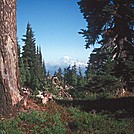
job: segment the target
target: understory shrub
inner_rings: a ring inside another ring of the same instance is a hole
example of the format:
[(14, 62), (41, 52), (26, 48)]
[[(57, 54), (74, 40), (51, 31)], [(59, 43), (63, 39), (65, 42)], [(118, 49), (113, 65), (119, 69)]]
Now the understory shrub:
[[(36, 134), (84, 134), (132, 134), (134, 133), (134, 119), (132, 118), (124, 118), (122, 119), (118, 118), (118, 121), (115, 117), (110, 117), (108, 113), (106, 115), (106, 112), (101, 113), (97, 113), (94, 111), (89, 112), (89, 113), (82, 111), (78, 108), (73, 108), (75, 107), (66, 108), (65, 106), (64, 111), (62, 108), (63, 113), (61, 112), (55, 111), (51, 112), (47, 111), (43, 112), (44, 111), (30, 111), (26, 113), (22, 112), (15, 116), (17, 117), (13, 117), (9, 119), (4, 119), (0, 120), (0, 134), (23, 134), (27, 133)], [(119, 111), (118, 114), (123, 113), (126, 111)], [(64, 118), (63, 120), (63, 115), (69, 115), (65, 117)]]
[(116, 134), (133, 134), (134, 132), (134, 126), (133, 119), (123, 119), (117, 120), (113, 118), (111, 118), (106, 114), (92, 112), (88, 113), (87, 112), (83, 112), (76, 108), (70, 108), (71, 115), (73, 119), (72, 123), (73, 122), (75, 124), (74, 127), (78, 129), (73, 129), (76, 131), (73, 133), (77, 133), (80, 134), (84, 132), (85, 132), (85, 134), (91, 133), (94, 134), (111, 134), (109, 133)]

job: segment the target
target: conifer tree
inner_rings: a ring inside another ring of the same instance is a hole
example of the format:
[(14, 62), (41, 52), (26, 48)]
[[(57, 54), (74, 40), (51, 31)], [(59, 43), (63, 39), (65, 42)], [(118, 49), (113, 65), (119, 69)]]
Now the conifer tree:
[(45, 62), (46, 61), (42, 60), (42, 56), (41, 47), (38, 47), (37, 45), (37, 49), (35, 63), (36, 61), (35, 72), (36, 76), (38, 79), (39, 83), (38, 87), (39, 85), (38, 89), (39, 87), (42, 91), (44, 89), (42, 89), (45, 85), (46, 75), (46, 71)]
[(37, 60), (36, 49), (35, 40), (34, 33), (30, 24), (28, 22), (27, 26), (26, 35), (23, 35), (24, 38), (21, 40), (26, 44), (23, 47), (22, 58), (24, 65), (24, 66), (26, 73), (26, 80), (24, 85), (33, 89), (33, 90), (39, 87), (39, 81), (37, 75), (36, 77), (36, 72), (35, 72), (37, 68)]
[(77, 79), (77, 86), (79, 87), (83, 87), (85, 84), (85, 80), (82, 74), (82, 71), (80, 66), (79, 69)]
[(75, 87), (77, 86), (77, 70), (76, 65), (75, 63), (72, 67), (71, 74), (71, 85)]
[(45, 62), (42, 58), (42, 56), (41, 47), (39, 46), (38, 45), (36, 49), (36, 45), (35, 40), (34, 33), (30, 24), (28, 23), (27, 25), (26, 34), (22, 36), (25, 37), (21, 40), (26, 44), (23, 47), (22, 56), (20, 56), (20, 52), (18, 56), (19, 58), (20, 74), (21, 86), (25, 86), (30, 88), (34, 90), (38, 89), (43, 90), (46, 84), (46, 71)]
[(57, 72), (57, 76), (61, 83), (64, 84), (63, 72), (62, 71), (61, 67), (59, 67)]
[(64, 68), (64, 80), (65, 84), (67, 84), (72, 85), (71, 76), (71, 66), (70, 65), (66, 68)]
[(30, 68), (34, 65), (34, 63), (36, 55), (36, 51), (35, 40), (33, 31), (31, 26), (28, 22), (27, 26), (26, 35), (23, 35), (24, 38), (22, 40), (25, 44), (23, 47), (22, 57), (25, 64), (28, 64), (26, 66)]
[(49, 71), (48, 71), (46, 75), (47, 79), (51, 79), (51, 75)]
[(91, 44), (92, 45), (99, 43), (103, 46), (101, 46), (101, 51), (106, 51), (110, 52), (111, 57), (111, 61), (115, 60), (114, 68), (112, 73), (123, 82), (126, 87), (129, 88), (131, 84), (134, 84), (134, 79), (132, 83), (132, 81), (131, 81), (133, 78), (129, 75), (132, 71), (134, 68), (131, 68), (129, 64), (126, 63), (131, 62), (131, 64), (134, 64), (134, 37), (133, 30), (134, 32), (133, 14), (134, 16), (133, 8), (134, 2), (131, 0), (81, 0), (81, 1), (77, 3), (80, 5), (80, 9), (83, 14), (83, 15), (86, 20), (88, 25), (86, 30), (82, 29), (83, 30), (79, 33), (81, 34), (85, 37), (86, 43), (86, 48), (89, 48)]
[(67, 68), (64, 68), (64, 78), (65, 84), (68, 84), (75, 87), (77, 86), (77, 69), (75, 63), (71, 68), (70, 64)]
[(46, 68), (45, 61), (43, 59), (43, 65), (42, 63), (43, 68), (43, 72), (42, 72), (44, 77), (46, 78), (46, 71), (47, 73)]
[(21, 86), (25, 86), (26, 79), (26, 75), (30, 75), (25, 73), (27, 72), (25, 69), (24, 64), (22, 59), (21, 57), (19, 64), (19, 70), (20, 78), (20, 82)]
[(18, 45), (18, 41), (17, 40), (18, 52), (18, 63), (20, 66), (21, 58), (21, 48), (19, 44)]
[(120, 82), (119, 84), (119, 79), (117, 78), (112, 74), (115, 63), (115, 61), (111, 61), (111, 60), (110, 56), (105, 53), (100, 51), (100, 48), (96, 49), (95, 48), (91, 54), (90, 53), (90, 58), (88, 64), (87, 70), (86, 71), (87, 81), (87, 85), (88, 89), (89, 89), (94, 92), (107, 91), (111, 91), (115, 90), (121, 86)]
[(21, 54), (21, 48), (19, 44), (18, 45), (18, 61), (19, 69), (19, 73), (20, 79), (19, 77), (20, 81), (20, 85), (23, 86), (24, 86), (24, 82), (26, 81), (26, 69), (25, 71), (23, 60)]

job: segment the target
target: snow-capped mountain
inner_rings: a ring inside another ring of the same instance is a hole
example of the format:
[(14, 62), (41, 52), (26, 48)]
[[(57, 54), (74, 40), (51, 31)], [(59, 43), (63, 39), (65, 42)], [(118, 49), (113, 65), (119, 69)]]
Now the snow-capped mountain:
[(46, 66), (47, 72), (49, 69), (49, 72), (53, 75), (55, 71), (57, 71), (60, 66), (62, 69), (62, 70), (70, 65), (71, 66), (73, 66), (75, 64), (77, 68), (81, 67), (83, 74), (85, 72), (85, 68), (87, 65), (87, 64), (78, 60), (74, 60), (68, 56), (65, 56), (63, 57), (57, 61), (53, 62), (46, 62)]
[(59, 65), (70, 66), (68, 65), (73, 66), (74, 64), (79, 67), (80, 65), (81, 67), (84, 66), (85, 68), (86, 64), (83, 62), (81, 62), (77, 60), (74, 60), (68, 56), (64, 56), (64, 57), (57, 61), (58, 66)]

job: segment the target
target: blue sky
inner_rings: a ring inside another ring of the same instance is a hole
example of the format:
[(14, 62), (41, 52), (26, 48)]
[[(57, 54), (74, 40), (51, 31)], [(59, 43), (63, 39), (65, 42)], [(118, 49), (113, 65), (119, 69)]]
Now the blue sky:
[(80, 0), (18, 0), (17, 3), (17, 34), (19, 42), (20, 45), (24, 45), (21, 40), (22, 36), (26, 33), (26, 26), (28, 22), (30, 23), (32, 27), (34, 32), (35, 32), (36, 44), (41, 46), (44, 60), (47, 62), (52, 62), (56, 61), (65, 56), (68, 56), (75, 60), (83, 61), (83, 62), (87, 63), (89, 55), (90, 52), (91, 54), (91, 49), (85, 49), (84, 44), (85, 46), (85, 41), (83, 37), (81, 37), (83, 36), (78, 34), (81, 28), (86, 28), (86, 22), (83, 17), (83, 16), (80, 12), (79, 7), (77, 3)]

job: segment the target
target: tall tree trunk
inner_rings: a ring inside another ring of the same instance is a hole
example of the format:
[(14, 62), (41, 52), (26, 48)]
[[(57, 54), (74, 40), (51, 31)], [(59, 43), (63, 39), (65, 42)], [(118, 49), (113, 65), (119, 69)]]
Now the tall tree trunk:
[(16, 0), (0, 0), (0, 114), (7, 114), (12, 111), (14, 105), (17, 104), (21, 97), (18, 89), (19, 88), (18, 75), (18, 66), (17, 49), (16, 30)]

